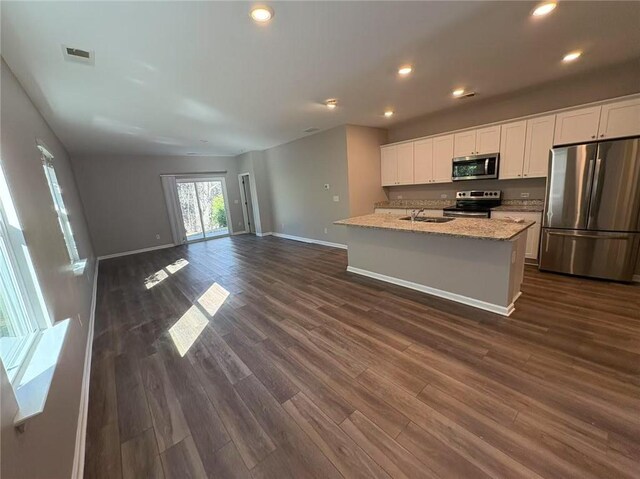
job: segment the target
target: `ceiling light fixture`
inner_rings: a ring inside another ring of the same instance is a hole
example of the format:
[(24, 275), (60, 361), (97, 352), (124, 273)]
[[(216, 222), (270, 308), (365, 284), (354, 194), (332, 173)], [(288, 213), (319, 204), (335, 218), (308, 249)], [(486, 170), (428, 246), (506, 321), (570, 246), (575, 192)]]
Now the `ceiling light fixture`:
[(577, 59), (581, 56), (582, 52), (580, 51), (576, 51), (566, 54), (563, 58), (563, 62), (571, 62)]
[(250, 14), (251, 18), (255, 21), (259, 23), (265, 23), (271, 20), (274, 14), (273, 9), (265, 5), (255, 6), (255, 7), (251, 9)]
[(553, 11), (557, 6), (557, 2), (553, 1), (547, 1), (538, 5), (532, 12), (532, 16), (537, 17), (545, 16)]
[(337, 106), (337, 100), (335, 99), (329, 99), (325, 101), (325, 103), (326, 107), (331, 110), (335, 109)]
[(459, 97), (463, 95), (464, 95), (465, 91), (463, 88), (460, 88), (453, 91), (452, 94), (455, 97)]
[(384, 112), (384, 116), (388, 118), (392, 117), (394, 115), (394, 111), (392, 110), (388, 110)]
[(413, 70), (412, 66), (410, 65), (404, 65), (399, 68), (398, 73), (399, 74), (403, 76), (406, 76), (410, 74)]

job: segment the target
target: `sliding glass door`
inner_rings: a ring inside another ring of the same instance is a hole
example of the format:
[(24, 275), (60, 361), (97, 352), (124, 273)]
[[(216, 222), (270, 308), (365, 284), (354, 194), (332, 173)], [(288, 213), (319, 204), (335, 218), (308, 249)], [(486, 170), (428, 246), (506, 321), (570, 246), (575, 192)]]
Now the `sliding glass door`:
[(186, 240), (188, 242), (201, 240), (229, 234), (227, 200), (226, 202), (224, 179), (212, 178), (208, 179), (181, 179), (176, 181), (178, 200), (182, 216)]

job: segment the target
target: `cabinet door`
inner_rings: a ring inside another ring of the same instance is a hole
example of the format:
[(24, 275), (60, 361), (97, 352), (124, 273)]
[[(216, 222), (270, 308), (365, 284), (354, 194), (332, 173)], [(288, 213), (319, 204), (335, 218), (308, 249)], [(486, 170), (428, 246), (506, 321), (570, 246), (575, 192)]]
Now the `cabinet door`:
[(476, 130), (476, 143), (475, 154), (486, 154), (497, 153), (500, 148), (501, 125), (484, 128)]
[(633, 99), (602, 106), (600, 119), (599, 134), (600, 138), (607, 139), (619, 137), (634, 136), (640, 135), (640, 99)]
[(554, 131), (556, 115), (542, 117), (533, 119), (527, 121), (527, 127), (523, 174), (524, 177), (546, 177), (547, 175), (550, 150), (553, 146)]
[(517, 218), (521, 218), (527, 221), (533, 221), (536, 223), (527, 230), (527, 236), (525, 252), (525, 258), (537, 260), (540, 239), (541, 227), (541, 217), (542, 213), (536, 212), (510, 212), (496, 211), (491, 213), (491, 219), (500, 219), (511, 220)]
[(397, 154), (397, 184), (414, 184), (414, 146), (413, 142), (398, 145)]
[(560, 145), (593, 141), (597, 138), (601, 107), (597, 106), (560, 113), (556, 117), (554, 140), (554, 145)]
[(434, 175), (433, 172), (433, 139), (426, 139), (424, 140), (416, 141), (414, 144), (414, 182), (418, 184), (432, 183)]
[(397, 184), (397, 146), (392, 146), (381, 148), (381, 182), (382, 186), (388, 186)]
[(527, 126), (525, 121), (520, 121), (502, 125), (501, 141), (500, 148), (500, 168), (499, 179), (520, 178), (522, 175), (525, 150), (525, 143)]
[(433, 183), (445, 183), (452, 182), (452, 160), (454, 156), (454, 135), (447, 135), (433, 138)]
[(454, 157), (462, 157), (467, 156), (474, 155), (476, 151), (476, 130), (472, 130), (468, 131), (454, 134)]

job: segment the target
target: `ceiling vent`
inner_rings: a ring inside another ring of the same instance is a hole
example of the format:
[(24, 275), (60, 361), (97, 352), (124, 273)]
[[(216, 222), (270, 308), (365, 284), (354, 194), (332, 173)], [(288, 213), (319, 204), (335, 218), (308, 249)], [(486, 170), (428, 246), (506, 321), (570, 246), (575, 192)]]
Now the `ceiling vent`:
[(458, 98), (456, 99), (470, 98), (475, 96), (476, 94), (476, 92), (467, 92), (469, 93), (465, 93), (455, 98)]
[(94, 65), (94, 51), (90, 50), (85, 50), (62, 45), (63, 55), (66, 61), (81, 63), (85, 64)]
[(313, 127), (311, 127), (304, 130), (302, 130), (306, 133), (313, 133), (319, 131), (319, 128)]

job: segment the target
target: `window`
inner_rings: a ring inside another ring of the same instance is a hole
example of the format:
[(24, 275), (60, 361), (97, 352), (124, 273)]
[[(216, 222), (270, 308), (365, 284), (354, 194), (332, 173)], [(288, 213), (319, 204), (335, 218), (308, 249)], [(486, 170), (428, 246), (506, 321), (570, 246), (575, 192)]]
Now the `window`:
[(39, 331), (50, 326), (43, 298), (39, 288), (31, 260), (11, 197), (7, 183), (0, 164), (0, 357), (7, 371), (10, 382), (16, 380), (21, 366), (31, 351), (31, 347), (37, 339)]
[(38, 148), (41, 153), (45, 175), (53, 201), (69, 256), (71, 264), (75, 264), (80, 262), (79, 254), (73, 234), (66, 207), (65, 206), (60, 186), (58, 182), (54, 166), (54, 158), (42, 144), (38, 144)]

